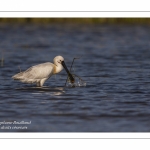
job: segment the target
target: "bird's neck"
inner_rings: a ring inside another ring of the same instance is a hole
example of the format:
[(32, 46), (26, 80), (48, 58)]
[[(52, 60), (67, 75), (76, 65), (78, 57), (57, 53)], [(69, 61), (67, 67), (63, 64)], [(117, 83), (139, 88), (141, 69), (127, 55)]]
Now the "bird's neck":
[(62, 72), (63, 66), (60, 64), (58, 64), (54, 66), (54, 72), (52, 73), (56, 74), (60, 72), (61, 70)]

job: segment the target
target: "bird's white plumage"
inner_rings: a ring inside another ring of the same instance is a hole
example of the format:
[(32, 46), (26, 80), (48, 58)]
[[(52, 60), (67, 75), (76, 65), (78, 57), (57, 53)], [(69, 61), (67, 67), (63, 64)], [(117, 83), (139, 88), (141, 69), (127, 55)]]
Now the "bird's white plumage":
[(61, 56), (56, 56), (54, 59), (54, 64), (49, 62), (44, 63), (36, 65), (31, 67), (25, 71), (19, 73), (13, 76), (12, 78), (16, 80), (20, 80), (21, 82), (28, 83), (36, 83), (38, 87), (39, 86), (43, 86), (44, 82), (48, 79), (54, 74), (59, 73), (63, 68), (63, 67), (60, 62), (64, 60), (65, 59)]

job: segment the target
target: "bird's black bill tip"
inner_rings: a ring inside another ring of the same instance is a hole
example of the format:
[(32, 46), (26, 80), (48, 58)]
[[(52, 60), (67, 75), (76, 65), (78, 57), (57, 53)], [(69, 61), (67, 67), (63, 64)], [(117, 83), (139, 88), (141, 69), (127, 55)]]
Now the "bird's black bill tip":
[(71, 82), (72, 83), (76, 82), (75, 81), (74, 77), (72, 75), (69, 71), (64, 61), (62, 61), (61, 65), (62, 63), (62, 65), (66, 71)]
[(71, 83), (74, 83), (75, 81), (74, 76), (73, 78), (72, 74), (70, 74), (68, 75)]

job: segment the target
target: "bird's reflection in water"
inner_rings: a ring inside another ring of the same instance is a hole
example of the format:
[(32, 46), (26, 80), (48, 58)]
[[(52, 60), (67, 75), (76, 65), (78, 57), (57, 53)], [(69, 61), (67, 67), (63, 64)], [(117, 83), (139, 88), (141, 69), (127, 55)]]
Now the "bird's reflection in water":
[(60, 92), (56, 91), (58, 92), (52, 92), (51, 94), (55, 96), (59, 96), (65, 93), (65, 91), (60, 91), (62, 92), (58, 91)]
[(64, 87), (52, 87), (45, 86), (41, 87), (23, 87), (15, 89), (17, 90), (22, 90), (20, 91), (30, 92), (31, 90), (32, 94), (39, 95), (44, 95), (42, 94), (46, 95), (44, 94), (54, 96), (59, 96), (65, 93), (65, 91)]

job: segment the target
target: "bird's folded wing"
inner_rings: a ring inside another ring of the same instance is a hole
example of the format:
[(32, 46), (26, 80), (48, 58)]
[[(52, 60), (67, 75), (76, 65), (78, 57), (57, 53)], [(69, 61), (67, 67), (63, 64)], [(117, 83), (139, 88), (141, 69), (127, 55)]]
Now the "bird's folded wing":
[(32, 67), (27, 70), (23, 73), (23, 75), (25, 78), (36, 79), (48, 78), (49, 77), (53, 74), (53, 68), (54, 68), (52, 63), (42, 63), (44, 64), (40, 64)]
[(22, 80), (23, 79), (38, 79), (49, 78), (53, 73), (54, 65), (51, 63), (45, 63), (41, 64), (31, 67), (25, 71), (17, 74), (13, 76), (14, 79), (18, 79), (17, 78)]

